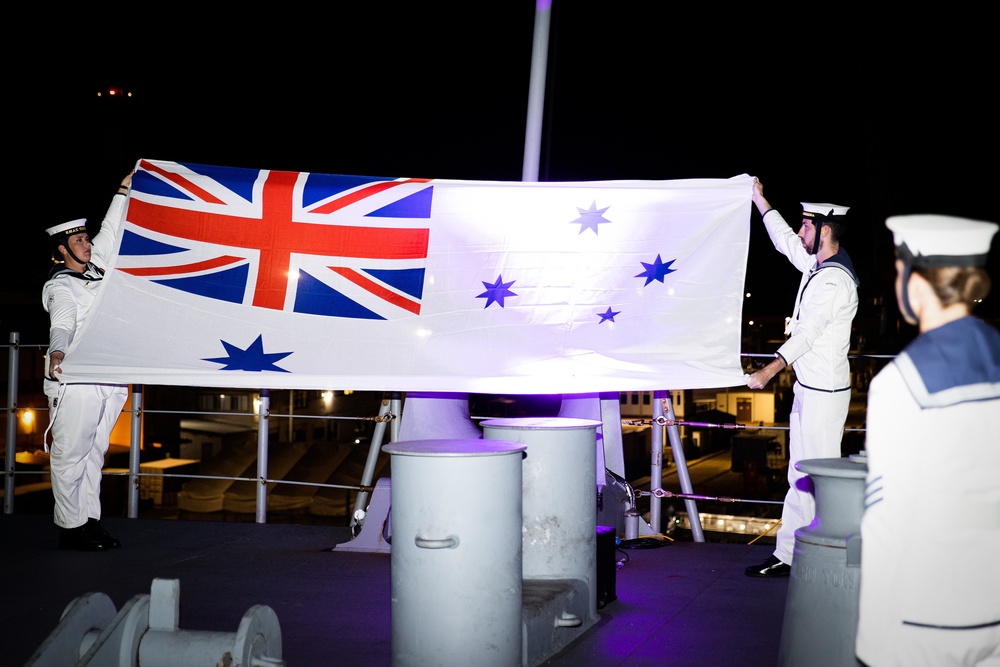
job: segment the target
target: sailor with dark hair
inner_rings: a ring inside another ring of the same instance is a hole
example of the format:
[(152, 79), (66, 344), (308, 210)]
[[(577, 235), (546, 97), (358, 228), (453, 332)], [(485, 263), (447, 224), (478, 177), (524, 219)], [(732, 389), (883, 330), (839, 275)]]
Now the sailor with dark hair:
[(893, 232), (896, 255), (895, 297), (905, 321), (919, 327), (919, 335), (874, 377), (869, 387), (865, 449), (868, 467), (861, 530), (861, 576), (856, 654), (868, 666), (944, 667), (1000, 664), (1000, 421), (1000, 331), (970, 313), (988, 295), (992, 281), (983, 268), (998, 224), (940, 215), (890, 216), (885, 225)]
[[(50, 452), (50, 473), (54, 502), (54, 522), (60, 530), (59, 549), (98, 551), (122, 546), (100, 524), (101, 512), (100, 489), (105, 456), (109, 448), (111, 431), (124, 405), (128, 393), (126, 385), (71, 383), (60, 382), (61, 366), (74, 339), (85, 322), (97, 293), (103, 285), (104, 265), (111, 258), (118, 230), (124, 218), (131, 173), (123, 179), (102, 223), (101, 229), (91, 242), (85, 219), (76, 219), (47, 229), (56, 261), (42, 290), (42, 301), (50, 319), (49, 341), (44, 389), (49, 405), (49, 427), (45, 436), (46, 449)], [(48, 446), (48, 436), (51, 431), (52, 443)]]
[(832, 204), (802, 203), (801, 226), (796, 234), (764, 197), (762, 184), (755, 178), (752, 196), (772, 243), (802, 273), (792, 316), (788, 319), (785, 333), (788, 338), (777, 350), (774, 360), (748, 377), (747, 387), (762, 390), (774, 376), (790, 364), (794, 369), (793, 401), (789, 417), (789, 439), (788, 490), (785, 497), (773, 555), (763, 563), (745, 568), (746, 576), (767, 578), (789, 576), (792, 565), (796, 530), (812, 523), (816, 512), (811, 480), (794, 465), (800, 460), (840, 457), (842, 438), (851, 400), (851, 382), (848, 356), (853, 321), (858, 307), (858, 280), (850, 258), (840, 241), (849, 207)]

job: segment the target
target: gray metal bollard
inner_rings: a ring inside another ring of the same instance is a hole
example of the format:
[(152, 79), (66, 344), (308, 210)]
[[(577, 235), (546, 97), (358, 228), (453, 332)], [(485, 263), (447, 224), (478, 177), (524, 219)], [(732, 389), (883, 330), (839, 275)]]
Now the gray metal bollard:
[(481, 423), (485, 438), (520, 441), (527, 444), (527, 454), (524, 461), (523, 500), (523, 574), (525, 579), (540, 578), (579, 579), (587, 583), (591, 596), (589, 613), (592, 619), (596, 618), (596, 430), (602, 423), (593, 419), (558, 418), (507, 418), (486, 420)]
[(816, 503), (816, 517), (810, 525), (797, 530), (792, 567), (788, 587), (779, 655), (779, 667), (855, 667), (861, 664), (854, 656), (860, 586), (860, 523), (863, 510), (865, 478), (867, 469), (863, 455), (843, 458), (810, 459), (797, 462), (797, 469), (810, 475), (813, 483)]
[(593, 419), (557, 418), (509, 418), (483, 421), (484, 438), (512, 440), (528, 444), (523, 466), (523, 611), (524, 667), (536, 667), (594, 625), (599, 619), (597, 612), (598, 583), (597, 570), (597, 499), (595, 468), (597, 443), (596, 429), (602, 423)]
[(477, 439), (404, 440), (381, 448), (392, 455), (391, 634), (393, 667), (520, 667), (522, 663), (522, 590), (521, 499), (523, 443)]

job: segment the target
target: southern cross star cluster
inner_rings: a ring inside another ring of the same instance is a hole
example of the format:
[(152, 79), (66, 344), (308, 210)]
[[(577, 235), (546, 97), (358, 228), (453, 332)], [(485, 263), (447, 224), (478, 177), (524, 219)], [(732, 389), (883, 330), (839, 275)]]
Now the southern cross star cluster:
[[(487, 289), (476, 297), (487, 299), (484, 309), (496, 302), (503, 309), (505, 297), (518, 296), (509, 289), (516, 281), (503, 282), (502, 275), (499, 275), (493, 283), (483, 281), (483, 286)], [(599, 225), (612, 222), (603, 216), (609, 207), (597, 209), (595, 200), (588, 209), (576, 208), (581, 216), (569, 224), (580, 224), (579, 235), (589, 228), (596, 236), (599, 232)], [(634, 277), (645, 277), (644, 287), (654, 281), (663, 282), (664, 277), (675, 270), (671, 266), (674, 260), (664, 263), (658, 253), (653, 263), (641, 262), (645, 270)], [(605, 321), (614, 321), (614, 317), (622, 311), (613, 311), (610, 307), (603, 313), (597, 313), (601, 324)]]
[[(229, 356), (203, 359), (206, 361), (223, 364), (222, 370), (265, 371), (288, 372), (276, 365), (277, 361), (289, 356), (292, 352), (280, 353), (264, 353), (262, 335), (244, 349), (225, 341), (221, 342)], [(516, 280), (505, 281), (499, 273), (493, 282), (481, 281), (485, 290), (475, 297), (486, 299), (484, 309), (496, 304), (501, 308), (505, 308), (505, 298), (519, 296), (510, 289)], [(599, 234), (599, 225), (612, 223), (603, 216), (610, 206), (598, 209), (594, 200), (588, 209), (578, 208), (579, 217), (569, 223), (580, 225), (579, 234), (587, 230), (593, 231), (595, 235)], [(644, 287), (655, 281), (663, 283), (665, 276), (675, 271), (671, 266), (675, 259), (664, 263), (658, 253), (653, 262), (640, 262), (645, 269), (633, 277), (645, 279)], [(606, 322), (614, 322), (614, 317), (622, 313), (609, 307), (604, 312), (596, 313), (600, 324)]]

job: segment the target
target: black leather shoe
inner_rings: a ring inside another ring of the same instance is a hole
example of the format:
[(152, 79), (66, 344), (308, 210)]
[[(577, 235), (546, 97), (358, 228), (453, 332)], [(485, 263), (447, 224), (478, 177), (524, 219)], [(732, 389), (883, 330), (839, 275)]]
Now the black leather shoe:
[(90, 527), (86, 524), (79, 527), (70, 529), (64, 528), (60, 528), (59, 549), (64, 550), (95, 551), (104, 551), (106, 548), (104, 543), (88, 529)]
[(783, 562), (773, 555), (764, 562), (758, 565), (748, 567), (745, 571), (746, 576), (762, 578), (773, 578), (790, 576), (791, 566)]
[(109, 534), (103, 527), (97, 519), (90, 518), (85, 526), (89, 532), (91, 536), (98, 540), (102, 544), (104, 548), (121, 548), (121, 542)]

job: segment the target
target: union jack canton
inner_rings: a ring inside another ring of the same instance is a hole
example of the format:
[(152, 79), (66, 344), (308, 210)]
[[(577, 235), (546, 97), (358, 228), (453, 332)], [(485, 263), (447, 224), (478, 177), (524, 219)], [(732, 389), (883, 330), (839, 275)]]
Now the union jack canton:
[(420, 315), (434, 187), (428, 179), (395, 179), (261, 170), (142, 160), (134, 175), (128, 212), (115, 270), (200, 297), (253, 307), (340, 318), (387, 320)]

